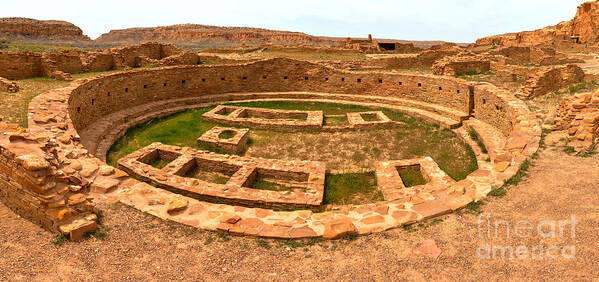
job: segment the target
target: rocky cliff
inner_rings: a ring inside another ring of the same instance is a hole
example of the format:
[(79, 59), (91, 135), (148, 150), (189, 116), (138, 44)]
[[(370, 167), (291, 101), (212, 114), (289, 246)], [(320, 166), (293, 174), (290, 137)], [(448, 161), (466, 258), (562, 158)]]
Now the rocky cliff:
[(90, 41), (90, 38), (84, 35), (81, 29), (71, 23), (63, 21), (56, 21), (52, 20), (46, 21), (24, 18), (0, 18), (0, 39), (7, 40), (31, 40), (54, 41)]
[(255, 28), (237, 27), (224, 27), (190, 24), (166, 26), (148, 28), (133, 28), (118, 30), (112, 30), (96, 39), (96, 43), (119, 45), (153, 41), (186, 44), (192, 45), (213, 44), (221, 46), (246, 44), (250, 45), (273, 44), (299, 44), (322, 45), (330, 44), (329, 40), (324, 39), (298, 32), (280, 31)]
[(492, 36), (479, 39), (475, 42), (479, 45), (501, 45), (505, 46), (532, 45), (548, 43), (555, 45), (566, 43), (577, 44), (592, 44), (599, 43), (599, 0), (596, 1), (586, 2), (578, 6), (575, 17), (570, 21), (562, 22), (556, 25), (546, 27), (541, 29), (516, 33), (511, 33)]

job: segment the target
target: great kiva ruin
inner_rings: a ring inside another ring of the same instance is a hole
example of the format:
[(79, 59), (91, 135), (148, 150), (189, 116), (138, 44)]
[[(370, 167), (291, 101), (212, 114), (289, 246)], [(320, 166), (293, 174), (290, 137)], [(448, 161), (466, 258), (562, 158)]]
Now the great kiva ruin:
[[(51, 234), (79, 242), (108, 228), (102, 223), (108, 206), (118, 204), (157, 218), (199, 230), (263, 239), (326, 240), (375, 236), (394, 230), (407, 235), (413, 226), (429, 226), (454, 213), (460, 217), (497, 195), (518, 198), (520, 181), (539, 156), (549, 151), (582, 160), (595, 156), (599, 133), (599, 22), (599, 1), (580, 4), (573, 20), (537, 30), (484, 37), (471, 44), (406, 41), (372, 38), (325, 38), (300, 33), (251, 28), (229, 28), (187, 24), (163, 27), (114, 30), (93, 41), (76, 26), (67, 22), (12, 18), (0, 18), (0, 132), (0, 201), (17, 215), (46, 229)], [(533, 169), (547, 171), (545, 165)]]

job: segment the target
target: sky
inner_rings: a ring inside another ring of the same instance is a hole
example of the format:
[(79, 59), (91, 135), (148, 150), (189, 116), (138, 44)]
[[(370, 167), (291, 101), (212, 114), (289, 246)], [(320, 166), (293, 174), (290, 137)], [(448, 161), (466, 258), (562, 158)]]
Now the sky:
[(0, 17), (24, 17), (46, 20), (54, 19), (68, 21), (78, 26), (93, 39), (110, 30), (134, 27), (147, 27), (188, 23), (225, 26), (242, 26), (303, 32), (312, 35), (342, 37), (365, 37), (370, 33), (376, 38), (412, 40), (441, 40), (453, 42), (473, 42), (478, 38), (496, 34), (535, 29), (572, 19), (576, 12), (576, 7), (584, 1), (580, 0), (359, 0), (303, 0), (295, 1), (273, 0), (222, 0), (218, 1), (156, 0), (137, 1), (127, 0), (86, 0), (82, 1), (58, 0), (47, 1), (3, 0)]

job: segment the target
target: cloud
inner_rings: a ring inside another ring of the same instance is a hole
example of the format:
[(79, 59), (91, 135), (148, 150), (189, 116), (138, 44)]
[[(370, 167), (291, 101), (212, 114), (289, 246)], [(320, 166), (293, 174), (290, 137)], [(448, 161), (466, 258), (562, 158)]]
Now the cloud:
[(112, 29), (191, 23), (226, 26), (245, 26), (297, 31), (318, 35), (348, 37), (364, 37), (369, 33), (380, 38), (423, 40), (442, 40), (458, 42), (472, 42), (479, 37), (501, 33), (533, 29), (571, 19), (576, 11), (576, 6), (584, 1), (578, 0), (440, 0), (378, 0), (362, 1), (354, 0), (336, 1), (311, 0), (295, 1), (266, 0), (220, 1), (157, 0), (137, 1), (109, 0), (101, 1), (82, 1), (57, 0), (53, 1), (8, 1), (0, 11), (0, 17), (11, 17), (16, 16), (40, 19), (57, 19), (69, 21), (81, 27), (87, 35), (94, 38)]

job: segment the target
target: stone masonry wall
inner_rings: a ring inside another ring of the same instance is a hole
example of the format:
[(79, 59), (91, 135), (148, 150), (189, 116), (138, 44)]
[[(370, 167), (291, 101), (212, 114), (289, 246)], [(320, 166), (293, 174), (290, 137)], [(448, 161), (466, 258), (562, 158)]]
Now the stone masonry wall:
[(137, 71), (110, 75), (85, 83), (74, 90), (69, 102), (69, 112), (76, 128), (80, 131), (100, 118), (114, 112), (154, 101), (228, 93), (275, 92), (308, 91), (315, 92), (404, 98), (442, 105), (468, 114), (470, 107), (469, 86), (465, 81), (452, 78), (441, 78), (433, 76), (371, 72), (350, 72), (333, 69), (317, 64), (287, 59), (271, 59), (243, 65), (175, 67)]
[(5, 133), (0, 139), (0, 200), (20, 215), (40, 225), (53, 232), (59, 232), (70, 235), (71, 240), (79, 240), (86, 232), (95, 230), (97, 216), (93, 213), (94, 205), (84, 193), (85, 185), (76, 179), (64, 176), (57, 168), (59, 164), (55, 155), (55, 145), (39, 136), (31, 135), (23, 129), (2, 123), (0, 129)]
[(68, 51), (66, 52), (47, 52), (42, 54), (42, 68), (44, 73), (47, 74), (51, 73), (51, 69), (56, 69), (63, 72), (68, 73), (79, 73), (83, 71), (83, 64), (81, 58), (82, 53), (74, 51)]
[(585, 73), (579, 66), (573, 65), (568, 65), (566, 66), (550, 67), (536, 73), (527, 79), (527, 80), (522, 86), (521, 91), (523, 95), (528, 98), (532, 98), (543, 95), (569, 85), (584, 81)]
[(42, 59), (40, 54), (26, 52), (22, 53), (2, 52), (0, 50), (0, 77), (4, 77), (8, 79), (24, 79), (26, 78), (42, 76)]
[(448, 56), (435, 62), (431, 68), (432, 73), (438, 75), (442, 75), (455, 76), (468, 73), (481, 73), (489, 71), (491, 68), (491, 60), (489, 56), (477, 55), (457, 55), (455, 56)]
[(573, 147), (578, 152), (592, 151), (599, 140), (599, 91), (592, 93), (584, 93), (565, 98), (561, 103), (556, 113), (555, 122), (555, 129), (562, 130), (567, 130), (569, 142), (568, 145)]
[(199, 61), (199, 56), (195, 53), (188, 51), (184, 51), (173, 45), (151, 42), (127, 47), (109, 49), (101, 52), (89, 52), (69, 51), (38, 53), (23, 52), (25, 53), (0, 52), (0, 77), (11, 79), (22, 79), (43, 76), (58, 78), (65, 77), (64, 73), (69, 74), (92, 71), (96, 72), (131, 67), (137, 67), (149, 65), (163, 66), (172, 65), (196, 65)]
[(474, 86), (473, 109), (473, 116), (478, 119), (488, 123), (499, 130), (504, 136), (508, 136), (512, 130), (513, 110), (509, 107), (505, 97), (510, 93), (502, 93), (504, 90), (499, 90), (485, 83), (481, 83)]

